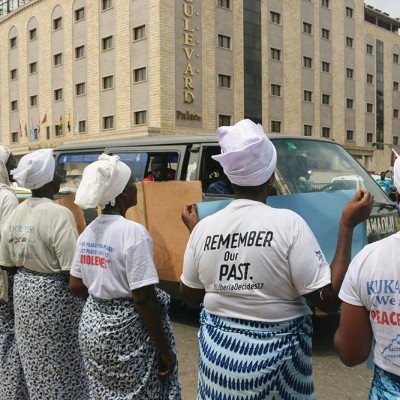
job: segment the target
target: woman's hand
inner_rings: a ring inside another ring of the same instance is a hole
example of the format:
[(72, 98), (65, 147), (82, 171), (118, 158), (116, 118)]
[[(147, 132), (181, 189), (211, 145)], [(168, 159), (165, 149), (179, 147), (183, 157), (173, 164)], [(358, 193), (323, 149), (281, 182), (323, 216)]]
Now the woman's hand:
[(169, 351), (167, 352), (160, 352), (159, 355), (159, 374), (158, 374), (160, 378), (163, 378), (167, 376), (173, 372), (176, 363), (176, 359), (174, 355)]
[(184, 205), (181, 216), (182, 220), (190, 232), (191, 232), (199, 221), (200, 220), (197, 211), (197, 205), (195, 204)]
[(361, 222), (368, 218), (371, 212), (373, 204), (374, 197), (370, 193), (364, 189), (358, 189), (354, 197), (348, 203), (345, 207), (343, 211), (342, 216), (341, 223), (348, 227), (353, 228)]

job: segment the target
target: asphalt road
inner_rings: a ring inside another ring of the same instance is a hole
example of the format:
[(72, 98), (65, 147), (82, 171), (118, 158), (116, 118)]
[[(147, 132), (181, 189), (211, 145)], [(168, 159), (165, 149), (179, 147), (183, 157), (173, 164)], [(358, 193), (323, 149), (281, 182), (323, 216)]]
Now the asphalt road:
[[(367, 399), (373, 371), (368, 370), (365, 364), (352, 368), (345, 367), (337, 357), (333, 347), (333, 336), (338, 323), (338, 316), (331, 316), (314, 320), (314, 332), (313, 355), (314, 377), (317, 399), (324, 400), (344, 400)], [(198, 321), (198, 316), (196, 312), (184, 310), (178, 303), (173, 302), (171, 309), (171, 317), (177, 345), (179, 368), (183, 392), (183, 400), (195, 400), (197, 395), (197, 367), (198, 345), (197, 339)]]

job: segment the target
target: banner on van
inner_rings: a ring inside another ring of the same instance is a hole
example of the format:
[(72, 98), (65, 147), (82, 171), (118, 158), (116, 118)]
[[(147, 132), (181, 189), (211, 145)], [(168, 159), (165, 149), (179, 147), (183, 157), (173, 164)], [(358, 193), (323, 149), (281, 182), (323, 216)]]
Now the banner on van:
[[(272, 207), (277, 208), (289, 209), (297, 213), (307, 222), (317, 239), (323, 251), (328, 262), (331, 262), (334, 256), (336, 248), (339, 224), (343, 209), (348, 202), (354, 195), (354, 190), (342, 190), (344, 191), (307, 193), (288, 195), (284, 195), (272, 196), (267, 199), (267, 204)], [(233, 200), (222, 200), (197, 203), (198, 212), (200, 220), (226, 207)], [(364, 222), (356, 227), (353, 235), (352, 258), (367, 244), (367, 234), (366, 223)]]

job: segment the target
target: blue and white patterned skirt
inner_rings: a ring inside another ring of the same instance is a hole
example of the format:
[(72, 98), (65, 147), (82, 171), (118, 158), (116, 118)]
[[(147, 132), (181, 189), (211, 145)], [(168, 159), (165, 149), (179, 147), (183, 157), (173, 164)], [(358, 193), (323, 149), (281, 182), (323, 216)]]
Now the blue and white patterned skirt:
[(370, 393), (368, 399), (371, 400), (400, 400), (400, 376), (395, 375), (386, 371), (375, 365), (374, 372), (374, 376), (372, 382)]
[[(171, 375), (161, 380), (158, 376), (159, 368), (158, 351), (135, 309), (133, 299), (121, 299), (103, 300), (89, 296), (83, 312), (79, 332), (79, 339), (84, 358), (86, 370), (89, 378), (91, 399), (96, 400), (145, 400), (181, 400), (181, 389), (178, 376), (178, 369), (177, 364)], [(161, 308), (163, 328), (173, 352), (176, 356), (175, 344), (168, 314), (169, 302), (169, 296), (162, 291), (157, 289), (157, 295)]]
[(85, 300), (73, 296), (68, 289), (68, 275), (60, 273), (44, 274), (33, 272), (24, 268), (20, 268), (15, 276), (14, 287), (15, 321), (15, 335), (31, 400), (85, 400), (89, 398), (88, 383), (78, 342), (78, 333), (79, 321)]
[(8, 303), (0, 301), (0, 388), (0, 400), (23, 400), (28, 399), (28, 394), (17, 345), (15, 340), (14, 321), (13, 285), (14, 279), (14, 275), (7, 272), (8, 280)]
[(209, 313), (204, 308), (200, 316), (199, 345), (200, 349), (199, 362), (199, 378), (198, 399), (227, 400), (248, 400), (281, 399), (290, 400), (315, 399), (312, 371), (312, 321), (310, 315), (278, 323), (266, 323), (219, 317)]

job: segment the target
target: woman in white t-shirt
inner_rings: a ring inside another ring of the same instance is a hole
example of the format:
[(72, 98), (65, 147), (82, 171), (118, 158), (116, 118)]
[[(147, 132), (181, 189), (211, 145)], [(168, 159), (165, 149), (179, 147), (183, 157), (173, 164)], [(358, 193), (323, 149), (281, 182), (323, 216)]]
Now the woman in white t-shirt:
[(142, 225), (124, 218), (126, 211), (137, 203), (137, 192), (129, 167), (118, 160), (117, 156), (103, 155), (84, 170), (82, 180), (77, 192), (75, 203), (83, 208), (102, 207), (102, 212), (85, 230), (79, 237), (70, 279), (70, 290), (78, 296), (88, 297), (80, 324), (79, 339), (89, 380), (91, 397), (98, 399), (181, 399), (181, 392), (178, 376), (175, 345), (168, 313), (169, 295), (154, 287), (159, 282), (152, 256), (152, 238)]
[[(372, 346), (373, 351), (374, 371), (374, 376), (369, 397), (370, 400), (394, 399), (400, 399), (400, 266), (400, 232), (364, 247), (353, 260), (346, 275), (339, 295), (343, 302), (339, 327), (335, 335), (335, 346), (340, 358), (346, 365), (351, 367), (362, 363), (367, 360)], [(394, 181), (397, 191), (400, 192), (400, 158), (397, 158), (394, 165)]]

